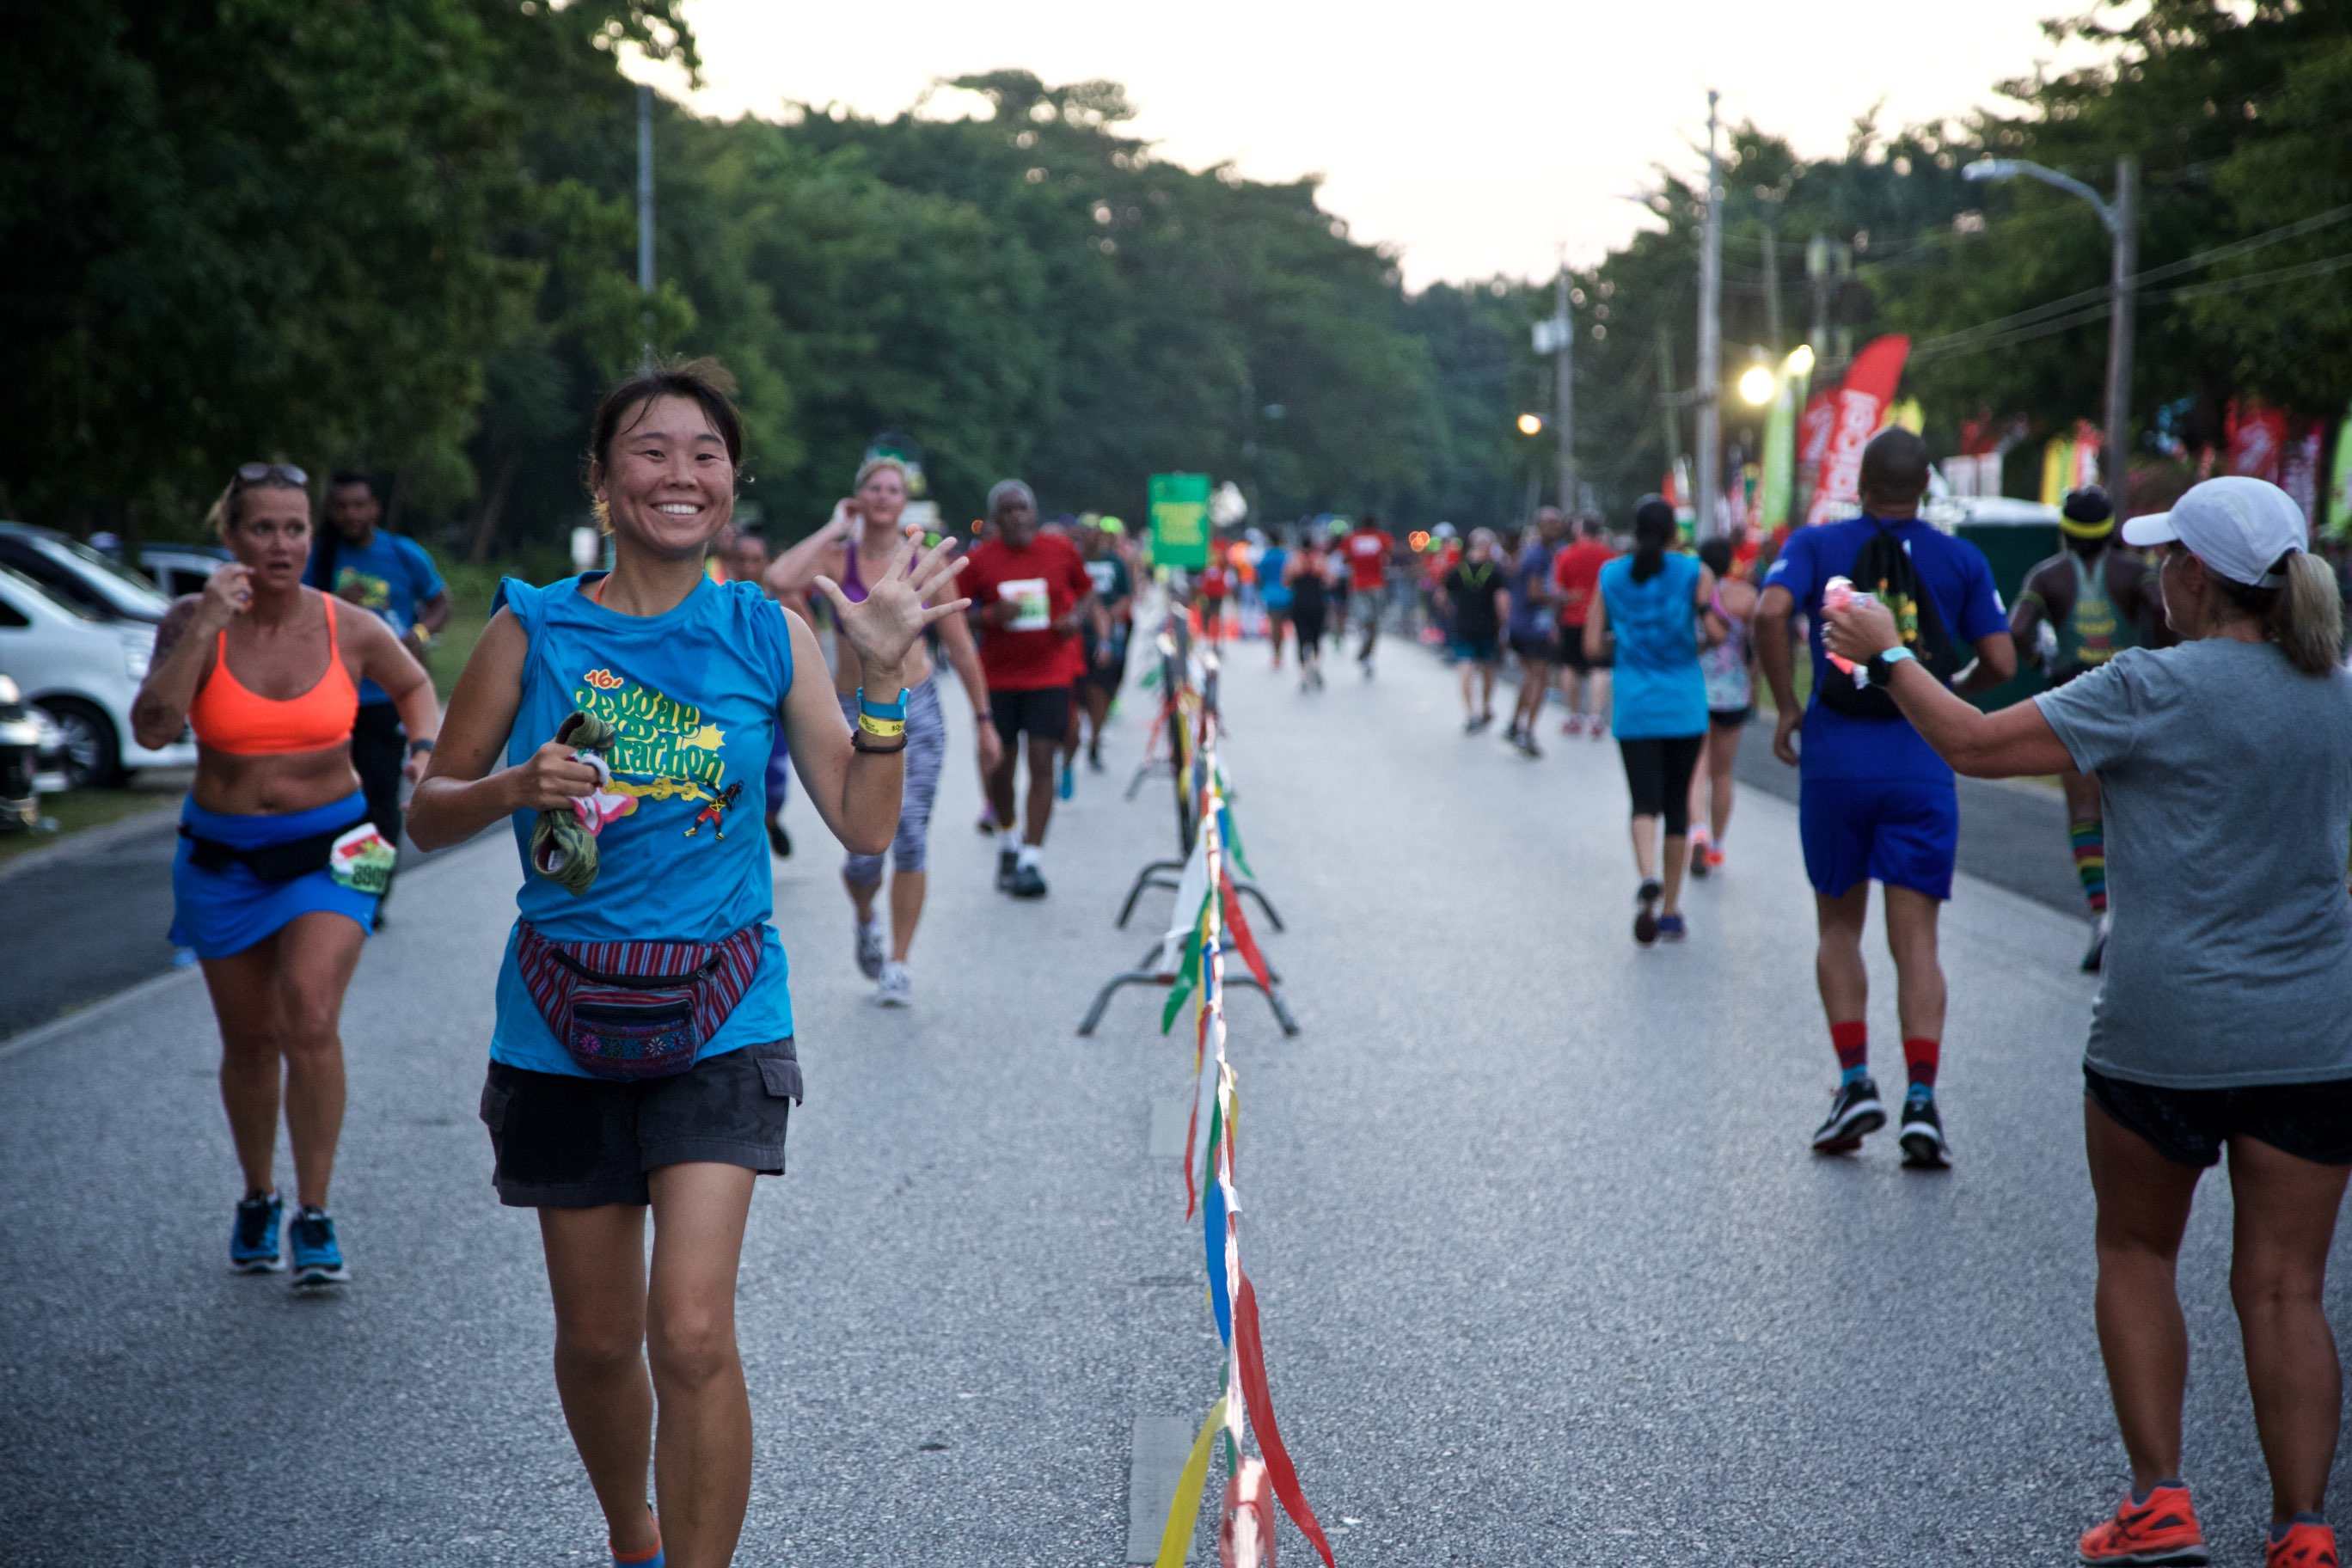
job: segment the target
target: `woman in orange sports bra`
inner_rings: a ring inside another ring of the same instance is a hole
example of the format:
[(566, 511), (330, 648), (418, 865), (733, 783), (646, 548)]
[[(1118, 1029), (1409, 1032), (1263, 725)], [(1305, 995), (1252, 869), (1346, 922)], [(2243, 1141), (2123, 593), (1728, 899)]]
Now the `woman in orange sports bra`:
[(306, 475), (284, 465), (245, 464), (214, 509), (213, 521), (236, 559), (216, 571), (202, 594), (180, 598), (158, 630), (152, 664), (132, 710), (133, 731), (147, 743), (165, 743), (191, 725), (198, 741), (198, 767), (182, 821), (172, 937), (201, 960), (224, 1041), (220, 1085), (246, 1185), (230, 1237), (232, 1267), (249, 1273), (286, 1268), (274, 1155), (282, 1103), (300, 1205), (289, 1231), (298, 1287), (336, 1284), (350, 1278), (326, 1204), (345, 1101), (339, 1012), (394, 851), (371, 826), (349, 748), (362, 677), (391, 692), (412, 740), (412, 777), (438, 731), (438, 708), (426, 672), (375, 616), (338, 612), (332, 599), (300, 585), (312, 529)]

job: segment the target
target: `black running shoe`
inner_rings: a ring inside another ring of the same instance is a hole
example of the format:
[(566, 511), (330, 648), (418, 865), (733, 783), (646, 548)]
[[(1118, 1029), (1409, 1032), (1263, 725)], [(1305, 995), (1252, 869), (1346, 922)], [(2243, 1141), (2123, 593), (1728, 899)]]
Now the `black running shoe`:
[(999, 890), (1012, 891), (1019, 867), (1017, 850), (1012, 847), (1006, 847), (1000, 850), (996, 877), (996, 886)]
[(1634, 940), (1643, 946), (1649, 946), (1655, 942), (1660, 933), (1660, 924), (1655, 907), (1663, 896), (1663, 887), (1656, 879), (1643, 881), (1637, 892), (1639, 908), (1633, 927)]
[(1043, 899), (1047, 893), (1047, 885), (1034, 866), (1017, 866), (1008, 889), (1013, 898), (1024, 900)]
[(1950, 1165), (1949, 1152), (1932, 1093), (1915, 1093), (1906, 1096), (1900, 1121), (1899, 1140), (1906, 1165), (1928, 1169), (1943, 1169)]
[(2093, 939), (2081, 964), (2082, 973), (2099, 973), (2103, 969), (2104, 952), (2109, 937), (2110, 917), (2103, 911), (2095, 923)]
[(1820, 1153), (1844, 1153), (1859, 1148), (1864, 1136), (1884, 1127), (1886, 1118), (1874, 1081), (1866, 1076), (1853, 1082), (1842, 1082), (1835, 1095), (1830, 1114), (1812, 1136), (1812, 1149)]
[(766, 824), (772, 854), (779, 858), (790, 858), (793, 851), (791, 837), (780, 820), (772, 816)]

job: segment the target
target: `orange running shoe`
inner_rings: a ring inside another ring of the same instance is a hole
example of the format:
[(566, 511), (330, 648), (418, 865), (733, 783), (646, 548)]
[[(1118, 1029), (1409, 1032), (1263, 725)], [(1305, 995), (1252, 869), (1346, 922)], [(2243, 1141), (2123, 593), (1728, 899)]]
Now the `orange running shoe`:
[(2079, 1544), (2079, 1561), (2095, 1568), (2118, 1564), (2151, 1568), (2157, 1565), (2199, 1565), (2208, 1563), (2209, 1556), (2186, 1485), (2158, 1486), (2150, 1489), (2145, 1501), (2136, 1501), (2128, 1493), (2112, 1517), (2083, 1533)]
[(2269, 1540), (2266, 1550), (2266, 1568), (2340, 1568), (2332, 1527), (2314, 1515), (2299, 1515), (2284, 1535)]

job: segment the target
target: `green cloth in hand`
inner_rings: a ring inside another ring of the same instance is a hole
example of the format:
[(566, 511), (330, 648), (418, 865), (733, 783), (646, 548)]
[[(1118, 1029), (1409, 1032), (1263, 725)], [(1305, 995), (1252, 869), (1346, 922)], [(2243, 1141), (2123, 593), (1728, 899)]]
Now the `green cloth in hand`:
[[(532, 869), (576, 896), (584, 893), (597, 878), (599, 864), (596, 839), (573, 808), (541, 811), (530, 836), (530, 862)], [(554, 740), (581, 752), (603, 753), (616, 737), (613, 726), (595, 717), (575, 710), (560, 726)]]

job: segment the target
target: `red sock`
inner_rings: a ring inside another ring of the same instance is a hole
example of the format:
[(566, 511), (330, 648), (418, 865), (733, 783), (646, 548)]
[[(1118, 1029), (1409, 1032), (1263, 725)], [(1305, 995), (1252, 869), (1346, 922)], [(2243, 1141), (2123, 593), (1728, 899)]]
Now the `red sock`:
[(1831, 1039), (1842, 1069), (1848, 1071), (1866, 1066), (1867, 1058), (1867, 1026), (1863, 1020), (1843, 1023), (1832, 1023), (1830, 1026)]
[(1939, 1064), (1940, 1042), (1930, 1038), (1907, 1038), (1903, 1042), (1909, 1082), (1912, 1087), (1933, 1089)]

